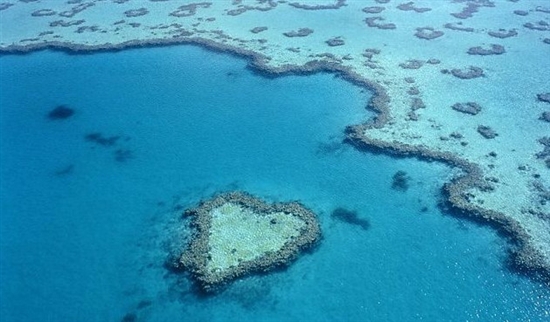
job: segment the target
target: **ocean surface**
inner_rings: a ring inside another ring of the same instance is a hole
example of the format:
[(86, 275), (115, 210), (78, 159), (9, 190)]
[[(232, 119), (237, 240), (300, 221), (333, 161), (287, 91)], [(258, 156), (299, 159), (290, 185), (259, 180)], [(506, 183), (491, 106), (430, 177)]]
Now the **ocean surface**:
[[(191, 46), (177, 46), (80, 55), (43, 51), (25, 55), (0, 57), (0, 321), (409, 321), (413, 320), (448, 321), (545, 321), (550, 315), (550, 289), (510, 271), (506, 265), (508, 242), (493, 230), (442, 212), (438, 207), (441, 185), (452, 176), (453, 170), (441, 164), (365, 153), (343, 143), (345, 126), (366, 120), (374, 115), (364, 108), (371, 94), (331, 74), (266, 78), (247, 68), (245, 60)], [(190, 232), (181, 211), (222, 191), (243, 190), (270, 201), (298, 200), (318, 214), (323, 234), (321, 244), (288, 267), (266, 275), (241, 278), (214, 296), (198, 295), (187, 275), (166, 270), (165, 261), (183, 248)], [(339, 206), (354, 212), (370, 226), (353, 225), (330, 215)], [(52, 121), (47, 114), (59, 104), (75, 109), (74, 116)], [(392, 176), (401, 169), (409, 178), (409, 189), (392, 189)]]

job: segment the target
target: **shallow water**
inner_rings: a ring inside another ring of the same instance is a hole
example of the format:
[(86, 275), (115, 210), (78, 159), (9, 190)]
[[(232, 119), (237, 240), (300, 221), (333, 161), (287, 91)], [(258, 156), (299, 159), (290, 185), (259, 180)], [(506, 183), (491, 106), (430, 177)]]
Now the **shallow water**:
[[(88, 55), (72, 55), (45, 51), (22, 56), (0, 57), (1, 200), (0, 245), (1, 276), (0, 299), (2, 321), (119, 321), (127, 314), (135, 314), (137, 321), (306, 320), (542, 320), (549, 317), (550, 290), (508, 271), (505, 266), (507, 243), (492, 230), (443, 214), (437, 207), (441, 185), (450, 177), (451, 170), (440, 164), (363, 153), (341, 143), (345, 126), (373, 116), (364, 109), (370, 94), (328, 73), (305, 77), (262, 78), (246, 68), (246, 61), (188, 46), (180, 46)], [(180, 211), (220, 191), (241, 189), (271, 201), (298, 200), (318, 213), (324, 236), (320, 245), (287, 268), (268, 275), (240, 279), (217, 296), (197, 297), (185, 274), (174, 274), (162, 267), (170, 252), (182, 245), (188, 233)], [(354, 210), (371, 224), (366, 230), (330, 217), (336, 207)], [(76, 109), (75, 115), (65, 120), (50, 120), (45, 116), (60, 103)], [(405, 170), (411, 179), (407, 191), (391, 190), (392, 177), (397, 170)], [(84, 139), (89, 133), (101, 133), (102, 137), (119, 137), (111, 147)]]

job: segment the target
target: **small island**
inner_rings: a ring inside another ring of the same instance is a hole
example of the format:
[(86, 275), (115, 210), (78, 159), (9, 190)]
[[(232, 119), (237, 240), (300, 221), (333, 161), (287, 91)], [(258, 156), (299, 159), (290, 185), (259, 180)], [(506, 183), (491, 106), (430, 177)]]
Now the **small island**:
[(191, 273), (202, 291), (211, 292), (239, 277), (256, 272), (266, 272), (276, 267), (286, 265), (295, 260), (300, 252), (315, 245), (321, 237), (320, 227), (315, 214), (297, 202), (268, 204), (246, 192), (229, 192), (202, 202), (198, 207), (184, 211), (186, 216), (192, 216), (192, 226), (195, 230), (190, 242), (180, 258), (180, 263), (183, 268)]

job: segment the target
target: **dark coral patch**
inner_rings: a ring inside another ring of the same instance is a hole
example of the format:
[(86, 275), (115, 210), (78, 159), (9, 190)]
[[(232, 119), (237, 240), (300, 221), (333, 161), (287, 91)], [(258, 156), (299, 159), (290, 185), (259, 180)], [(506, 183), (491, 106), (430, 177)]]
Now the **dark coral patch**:
[(71, 108), (64, 105), (59, 105), (48, 113), (47, 116), (50, 120), (63, 120), (68, 118), (74, 115), (75, 111)]
[(268, 27), (262, 26), (258, 26), (260, 27), (255, 27), (250, 30), (252, 33), (256, 34), (264, 31), (268, 29)]
[(472, 47), (466, 52), (470, 55), (483, 55), (481, 56), (490, 55), (500, 55), (506, 53), (505, 48), (501, 45), (496, 44), (492, 44), (490, 48), (488, 49), (482, 47), (480, 46)]
[(497, 31), (489, 31), (488, 34), (489, 36), (501, 39), (517, 36), (518, 34), (516, 30), (514, 29), (507, 30), (505, 29), (500, 29)]
[(331, 214), (331, 218), (344, 222), (348, 224), (359, 226), (362, 229), (367, 231), (370, 227), (370, 222), (366, 219), (360, 218), (356, 211), (349, 210), (345, 208), (339, 207), (333, 210)]
[(307, 28), (300, 28), (299, 30), (286, 32), (282, 34), (286, 36), (291, 38), (294, 37), (304, 37), (308, 36), (314, 32), (313, 29)]
[(143, 7), (142, 8), (129, 10), (125, 11), (124, 13), (126, 17), (136, 17), (145, 15), (149, 13), (148, 9)]
[(361, 10), (364, 12), (370, 14), (376, 14), (380, 13), (385, 10), (385, 7), (377, 6), (373, 6), (369, 7), (366, 7)]
[(392, 189), (400, 191), (404, 191), (408, 190), (410, 178), (405, 171), (399, 170), (393, 175), (392, 180), (392, 186), (391, 184)]
[(451, 106), (453, 110), (455, 110), (459, 112), (467, 114), (474, 115), (478, 114), (481, 110), (481, 106), (477, 103), (473, 102), (468, 102), (464, 103), (455, 103), (455, 104)]
[(210, 2), (201, 2), (199, 3), (192, 3), (184, 5), (179, 6), (176, 10), (170, 13), (171, 16), (178, 17), (185, 17), (192, 16), (196, 14), (198, 8), (208, 8), (213, 4)]
[(114, 157), (116, 161), (122, 163), (126, 162), (131, 159), (135, 158), (133, 151), (126, 149), (117, 149), (114, 153)]
[(420, 60), (412, 59), (411, 59), (399, 64), (400, 67), (404, 69), (417, 69), (421, 68), (424, 64), (424, 62)]
[(372, 27), (384, 30), (389, 30), (396, 29), (396, 25), (393, 23), (380, 23), (385, 20), (384, 18), (380, 17), (370, 17), (365, 19), (365, 21), (369, 27)]
[(461, 79), (471, 79), (480, 77), (484, 76), (484, 72), (482, 68), (473, 66), (471, 66), (465, 69), (453, 69), (449, 72), (454, 76)]
[(444, 35), (444, 32), (433, 29), (435, 28), (429, 27), (421, 27), (423, 28), (419, 28), (415, 29), (417, 30), (415, 34), (416, 37), (422, 39), (431, 40), (440, 37)]
[(300, 9), (307, 10), (333, 10), (341, 8), (341, 7), (346, 5), (346, 0), (337, 0), (334, 4), (324, 5), (312, 5), (299, 3), (297, 2), (289, 3), (290, 6)]
[(114, 146), (121, 137), (119, 136), (104, 137), (102, 134), (98, 132), (88, 134), (84, 136), (86, 141), (95, 143), (99, 145), (108, 147), (113, 146)]
[(539, 31), (546, 31), (550, 30), (550, 24), (547, 22), (543, 20), (537, 22), (531, 23), (533, 22), (525, 23), (523, 26), (529, 29)]
[(545, 93), (537, 94), (537, 99), (542, 102), (550, 103), (550, 91), (549, 93)]
[(455, 24), (450, 23), (446, 23), (444, 26), (445, 28), (457, 31), (472, 32), (476, 31), (475, 30), (474, 28), (470, 27), (464, 27), (462, 26), (462, 22), (459, 22)]
[(494, 139), (499, 134), (491, 128), (491, 127), (483, 125), (479, 125), (477, 128), (477, 132), (487, 139)]
[(327, 44), (332, 47), (339, 46), (341, 46), (345, 44), (345, 41), (339, 37), (334, 37), (336, 38), (332, 38), (326, 41)]
[(39, 9), (41, 10), (37, 10), (31, 13), (32, 16), (37, 17), (48, 16), (52, 16), (57, 14), (56, 11), (55, 11), (51, 9)]
[(492, 1), (488, 0), (453, 0), (453, 2), (462, 2), (462, 3), (466, 2), (466, 7), (463, 8), (461, 12), (456, 13), (452, 13), (450, 14), (456, 18), (462, 19), (466, 19), (472, 17), (474, 13), (478, 12), (480, 7), (495, 7), (494, 3)]
[(411, 2), (404, 3), (397, 6), (398, 9), (404, 11), (413, 11), (417, 13), (422, 13), (433, 10), (431, 8), (423, 7), (416, 7), (414, 6), (414, 2), (411, 1)]
[(5, 10), (14, 5), (11, 3), (0, 3), (0, 11)]

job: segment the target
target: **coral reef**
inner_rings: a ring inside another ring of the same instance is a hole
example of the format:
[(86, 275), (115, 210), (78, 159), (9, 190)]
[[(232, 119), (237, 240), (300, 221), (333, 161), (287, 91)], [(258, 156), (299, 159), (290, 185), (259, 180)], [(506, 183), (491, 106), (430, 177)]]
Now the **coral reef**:
[(59, 13), (60, 16), (68, 18), (71, 18), (77, 14), (85, 10), (90, 7), (94, 6), (95, 5), (93, 2), (89, 2), (87, 3), (81, 3), (67, 11), (62, 11), (64, 12)]
[(431, 40), (440, 37), (444, 35), (444, 32), (436, 30), (432, 27), (424, 27), (420, 28), (416, 28), (416, 31), (415, 36), (418, 38), (422, 39)]
[(369, 7), (366, 7), (361, 10), (364, 12), (370, 14), (376, 14), (380, 13), (385, 10), (385, 7), (377, 6), (373, 6)]
[(477, 128), (477, 132), (487, 139), (493, 139), (499, 135), (491, 128), (491, 127), (483, 125), (479, 125)]
[(185, 215), (192, 217), (192, 225), (196, 230), (191, 241), (180, 258), (180, 265), (191, 273), (201, 289), (208, 292), (217, 290), (223, 285), (241, 276), (256, 272), (266, 272), (275, 267), (288, 264), (295, 259), (301, 251), (311, 247), (320, 239), (321, 233), (315, 214), (296, 202), (268, 204), (246, 193), (240, 192), (229, 192), (203, 202), (197, 208), (185, 210)]
[(345, 5), (346, 5), (346, 0), (335, 0), (337, 1), (333, 4), (327, 5), (312, 5), (295, 2), (289, 3), (289, 5), (295, 8), (307, 10), (331, 10), (338, 9)]
[(492, 1), (486, 0), (477, 0), (473, 1), (467, 0), (455, 0), (452, 2), (465, 2), (467, 6), (463, 8), (461, 12), (457, 13), (451, 13), (451, 15), (457, 18), (462, 19), (466, 19), (472, 17), (474, 13), (478, 12), (480, 7), (494, 7), (494, 3)]
[(314, 32), (313, 29), (307, 28), (301, 28), (296, 31), (291, 31), (283, 33), (286, 37), (291, 37), (289, 38), (296, 37), (304, 37), (308, 36)]
[(550, 92), (546, 93), (543, 93), (537, 94), (537, 99), (542, 102), (550, 103)]
[(533, 23), (532, 22), (526, 23), (523, 26), (529, 29), (539, 31), (546, 31), (550, 30), (550, 24), (547, 22), (543, 20)]
[(133, 9), (125, 11), (124, 14), (127, 17), (136, 17), (145, 15), (149, 13), (148, 9), (144, 7), (137, 9)]
[(489, 36), (501, 39), (512, 37), (514, 37), (518, 35), (517, 31), (514, 29), (507, 30), (505, 29), (500, 29), (497, 31), (489, 31), (488, 34)]
[(0, 11), (5, 10), (11, 7), (12, 6), (14, 5), (11, 3), (7, 3), (3, 2), (5, 3), (0, 3)]
[(396, 29), (396, 25), (393, 23), (380, 23), (380, 22), (385, 20), (384, 18), (380, 17), (370, 17), (365, 19), (365, 21), (369, 27), (372, 27), (380, 29), (387, 30)]
[(398, 9), (404, 11), (413, 11), (417, 13), (422, 13), (433, 10), (431, 8), (423, 7), (425, 8), (420, 7), (416, 7), (414, 6), (414, 2), (411, 1), (411, 2), (404, 3), (397, 6)]
[(449, 72), (454, 76), (461, 79), (471, 79), (480, 77), (484, 76), (484, 70), (479, 67), (471, 66), (465, 69), (453, 69)]
[(391, 187), (395, 190), (404, 191), (408, 190), (410, 178), (405, 171), (399, 170), (393, 175), (392, 179), (392, 183)]
[(404, 69), (417, 69), (421, 68), (424, 64), (424, 62), (420, 60), (412, 59), (410, 59), (403, 63), (400, 63), (399, 66)]
[(356, 211), (349, 210), (345, 208), (339, 207), (334, 209), (331, 213), (331, 218), (348, 224), (355, 225), (359, 227), (363, 230), (368, 230), (370, 227), (370, 222), (366, 219), (360, 218)]
[(256, 34), (257, 33), (263, 32), (264, 31), (268, 29), (268, 27), (262, 26), (257, 26), (259, 27), (255, 27), (249, 31), (251, 31), (251, 32)]
[(341, 46), (345, 44), (345, 41), (339, 37), (335, 37), (337, 38), (332, 38), (326, 41), (327, 44), (332, 47), (339, 46)]
[(31, 13), (32, 16), (37, 17), (48, 16), (52, 16), (57, 14), (57, 12), (51, 9), (42, 9), (35, 11)]
[(471, 27), (464, 27), (462, 26), (462, 22), (459, 22), (455, 24), (450, 23), (446, 23), (444, 26), (445, 28), (458, 31), (473, 32), (475, 31), (475, 29)]
[(459, 111), (459, 112), (467, 114), (474, 115), (478, 114), (481, 110), (482, 109), (480, 105), (474, 102), (467, 102), (465, 103), (457, 103), (451, 106), (453, 110)]
[(198, 3), (192, 3), (184, 5), (179, 6), (177, 10), (171, 12), (170, 15), (176, 17), (187, 17), (192, 16), (196, 14), (198, 8), (208, 8), (213, 4), (210, 2), (200, 2)]
[(59, 105), (48, 113), (47, 116), (50, 120), (63, 120), (68, 118), (74, 115), (75, 111), (71, 108), (65, 105)]
[(86, 141), (92, 142), (102, 146), (114, 146), (121, 137), (122, 136), (118, 136), (104, 137), (101, 133), (97, 132), (95, 132), (85, 135), (85, 137), (84, 137)]
[(470, 55), (483, 55), (481, 56), (490, 55), (500, 55), (506, 53), (505, 48), (501, 45), (496, 44), (492, 44), (490, 48), (486, 49), (480, 46), (472, 47), (468, 49), (467, 53)]

